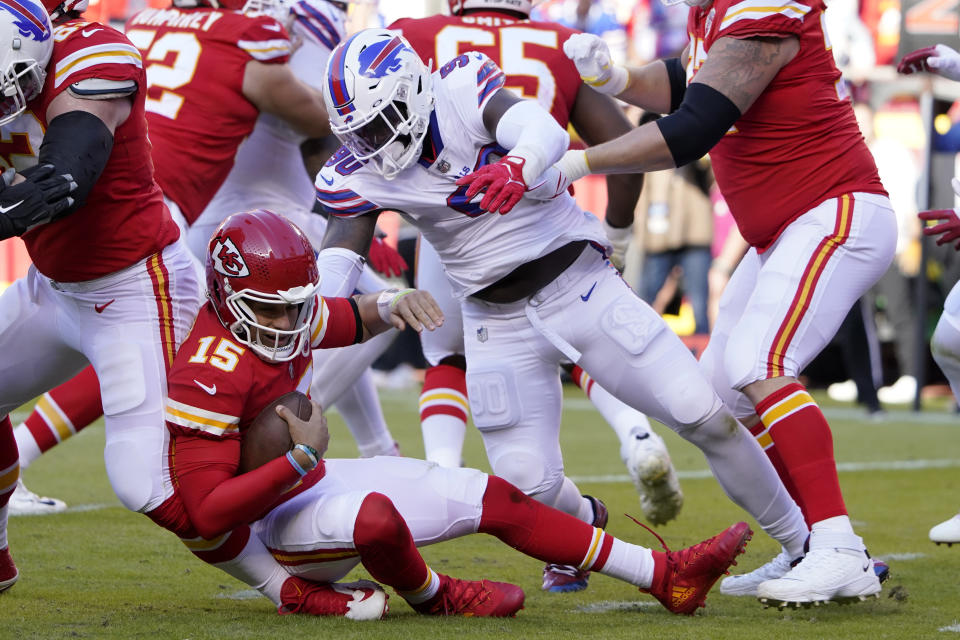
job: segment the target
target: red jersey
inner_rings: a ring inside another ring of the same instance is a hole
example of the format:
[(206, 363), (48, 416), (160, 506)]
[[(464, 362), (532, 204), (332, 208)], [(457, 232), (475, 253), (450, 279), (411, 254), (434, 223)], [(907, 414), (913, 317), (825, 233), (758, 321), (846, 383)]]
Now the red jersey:
[(166, 196), (176, 203), (189, 223), (195, 221), (229, 174), (239, 145), (252, 130), (259, 113), (255, 105), (244, 97), (242, 87), (247, 62), (286, 63), (291, 51), (287, 32), (279, 22), (265, 15), (250, 16), (234, 11), (205, 8), (183, 9), (147, 9), (136, 13), (126, 24), (127, 37), (140, 49), (147, 66), (148, 94), (146, 106), (158, 182)]
[(824, 0), (777, 0), (769, 3), (752, 0), (716, 0), (704, 7), (689, 9), (688, 30), (690, 39), (687, 78), (689, 83), (707, 58), (712, 44), (720, 37), (745, 38), (767, 36), (797, 36), (800, 51), (778, 73), (756, 101), (710, 152), (717, 183), (745, 240), (762, 251), (770, 246), (790, 222), (827, 199), (851, 192), (885, 193), (876, 166), (857, 125), (849, 98), (842, 90), (841, 75), (833, 60), (831, 48), (823, 28)]
[[(221, 324), (209, 301), (200, 311), (191, 332), (181, 346), (168, 375), (168, 396), (165, 419), (171, 436), (166, 483), (174, 494), (150, 515), (156, 522), (183, 537), (213, 537), (260, 518), (272, 508), (306, 489), (323, 477), (323, 465), (319, 466), (302, 478), (284, 456), (237, 477), (241, 440), (245, 431), (261, 411), (280, 395), (296, 390), (308, 394), (312, 377), (312, 357), (301, 354), (289, 362), (268, 363), (237, 341), (235, 336)], [(330, 348), (350, 345), (356, 341), (357, 325), (352, 306), (345, 298), (318, 299), (311, 326), (311, 347)]]
[(179, 231), (162, 200), (162, 195), (154, 180), (144, 110), (146, 81), (139, 52), (119, 31), (103, 24), (81, 20), (71, 20), (54, 28), (54, 45), (42, 93), (28, 104), (26, 112), (0, 129), (0, 165), (22, 169), (35, 165), (42, 140), (48, 124), (46, 113), (51, 101), (76, 82), (92, 79), (136, 82), (138, 90), (132, 97), (132, 109), (128, 118), (115, 131), (112, 151), (104, 170), (91, 190), (84, 206), (61, 219), (35, 228), (22, 236), (29, 254), (40, 273), (55, 280), (69, 282), (90, 280), (118, 271), (156, 253), (178, 238)]
[(425, 63), (433, 60), (433, 69), (467, 51), (478, 51), (493, 59), (506, 75), (505, 87), (513, 90), (524, 98), (534, 98), (554, 117), (561, 126), (566, 127), (581, 81), (574, 64), (563, 52), (562, 45), (576, 31), (555, 23), (520, 20), (495, 12), (480, 12), (461, 17), (439, 15), (418, 19), (399, 19), (389, 27), (401, 31)]

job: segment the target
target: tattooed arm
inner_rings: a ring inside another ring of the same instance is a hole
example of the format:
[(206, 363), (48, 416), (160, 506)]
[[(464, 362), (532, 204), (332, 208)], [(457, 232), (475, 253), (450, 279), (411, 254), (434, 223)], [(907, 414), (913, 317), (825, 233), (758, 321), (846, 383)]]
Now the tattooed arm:
[[(691, 85), (700, 83), (717, 92), (742, 114), (753, 104), (784, 65), (793, 59), (799, 49), (799, 42), (795, 37), (777, 38), (764, 37), (746, 39), (720, 38), (712, 45), (707, 59), (698, 71)], [(677, 166), (675, 158), (676, 149), (671, 150), (662, 132), (665, 122), (670, 118), (684, 117), (686, 114), (676, 113), (657, 122), (648, 123), (612, 141), (587, 149), (585, 159), (591, 173), (619, 173), (644, 172), (667, 169)], [(685, 119), (694, 125), (684, 130), (691, 140), (704, 140), (707, 133), (696, 126), (700, 123), (686, 115)], [(697, 113), (711, 113), (711, 108), (701, 109)], [(686, 101), (693, 92), (688, 88)]]

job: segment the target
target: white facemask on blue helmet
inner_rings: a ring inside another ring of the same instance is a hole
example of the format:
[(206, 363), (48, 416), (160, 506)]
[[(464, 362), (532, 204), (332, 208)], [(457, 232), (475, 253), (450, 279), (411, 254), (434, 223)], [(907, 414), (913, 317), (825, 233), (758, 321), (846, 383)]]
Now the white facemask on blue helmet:
[(373, 164), (384, 177), (391, 179), (415, 162), (420, 153), (434, 103), (429, 70), (408, 42), (395, 32), (383, 29), (367, 29), (357, 33), (336, 47), (329, 57), (323, 89), (332, 131), (357, 159)]
[(0, 0), (0, 78), (0, 124), (5, 124), (13, 120), (25, 110), (28, 102), (40, 94), (45, 81), (47, 66), (51, 57), (53, 45), (51, 21), (42, 3), (31, 0)]

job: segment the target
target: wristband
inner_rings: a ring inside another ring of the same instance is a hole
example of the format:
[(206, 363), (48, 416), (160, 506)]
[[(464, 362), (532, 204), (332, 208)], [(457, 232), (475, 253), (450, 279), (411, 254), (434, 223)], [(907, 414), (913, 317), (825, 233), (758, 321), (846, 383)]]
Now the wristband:
[(301, 450), (310, 460), (314, 468), (319, 464), (320, 457), (318, 451), (314, 448), (308, 445), (301, 443), (296, 444), (292, 448)]
[(401, 290), (394, 288), (385, 290), (381, 292), (377, 300), (377, 307), (378, 313), (382, 321), (387, 324), (391, 324), (390, 319), (393, 310), (401, 298), (415, 290), (413, 289), (405, 289)]
[(301, 477), (305, 476), (308, 472), (302, 468), (293, 456), (291, 451), (285, 454), (288, 461), (291, 465), (298, 473)]

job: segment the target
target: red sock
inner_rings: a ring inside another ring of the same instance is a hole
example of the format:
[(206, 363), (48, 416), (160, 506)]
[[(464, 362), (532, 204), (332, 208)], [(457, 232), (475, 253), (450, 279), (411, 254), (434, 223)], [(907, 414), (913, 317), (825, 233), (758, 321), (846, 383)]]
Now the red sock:
[(789, 494), (800, 507), (808, 526), (811, 524), (808, 518), (799, 492), (793, 482), (782, 458), (769, 433), (767, 427), (761, 422), (759, 422), (749, 429), (756, 439), (773, 465)]
[(12, 424), (8, 416), (0, 420), (0, 508), (5, 507), (16, 486), (19, 475), (19, 456), (15, 438), (14, 439)]
[(574, 383), (583, 390), (585, 394), (589, 397), (595, 381), (578, 365), (574, 365), (571, 371), (571, 376)]
[(33, 411), (24, 423), (42, 453), (77, 433), (103, 415), (99, 383), (92, 366), (88, 366), (76, 376), (43, 395), (36, 405)]
[(446, 415), (456, 418), (466, 424), (468, 417), (467, 390), (464, 370), (458, 367), (449, 365), (438, 365), (427, 369), (420, 398), (420, 418), (421, 422), (434, 415)]
[(756, 410), (772, 439), (799, 497), (798, 503), (803, 505), (804, 514), (808, 524), (836, 516), (847, 515), (838, 479), (833, 451), (832, 436), (827, 422), (820, 409), (802, 385), (794, 383), (775, 391), (757, 404)]
[(399, 592), (412, 592), (420, 590), (426, 583), (430, 574), (428, 567), (417, 549), (406, 522), (388, 497), (379, 493), (371, 493), (363, 500), (355, 522), (354, 543), (363, 564), (374, 579), (390, 586)]
[(483, 511), (478, 531), (492, 535), (525, 554), (546, 562), (576, 566), (586, 569), (599, 570), (603, 568), (613, 543), (612, 536), (574, 517), (534, 500), (509, 483), (498, 477), (490, 476), (483, 500)]

